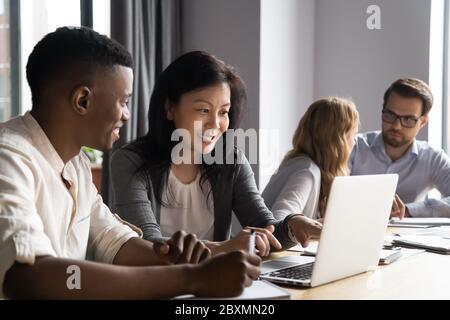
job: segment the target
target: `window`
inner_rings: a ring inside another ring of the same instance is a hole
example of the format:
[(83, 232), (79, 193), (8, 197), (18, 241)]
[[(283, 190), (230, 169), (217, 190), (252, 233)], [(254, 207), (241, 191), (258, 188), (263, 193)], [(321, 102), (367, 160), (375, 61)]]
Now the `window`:
[(11, 103), (10, 94), (10, 59), (9, 28), (9, 1), (4, 0), (0, 0), (0, 122), (10, 117), (10, 107)]
[(429, 129), (428, 140), (431, 145), (435, 147), (444, 149), (449, 155), (450, 147), (450, 111), (449, 107), (450, 99), (450, 0), (445, 0), (441, 1), (431, 1), (430, 56), (430, 84), (434, 97), (434, 102), (433, 107), (429, 115)]
[(94, 0), (93, 3), (93, 29), (100, 33), (110, 37), (110, 0)]
[(18, 37), (10, 36), (17, 33), (18, 27), (18, 19), (19, 5), (16, 1), (4, 0), (0, 0), (0, 122), (7, 120), (12, 116), (17, 115), (19, 111), (18, 106), (20, 106), (18, 81), (19, 77), (11, 70), (17, 70), (20, 66), (20, 61), (17, 54), (19, 50), (20, 41)]
[(31, 108), (31, 94), (27, 82), (25, 68), (28, 57), (36, 43), (46, 34), (53, 31), (59, 27), (64, 26), (80, 26), (80, 0), (42, 0), (38, 1), (32, 0), (21, 0), (20, 16), (21, 34), (21, 52), (20, 56), (23, 63), (20, 69), (21, 79), (20, 83), (22, 95), (21, 97), (22, 103), (20, 107), (20, 113), (23, 113)]
[(31, 94), (27, 84), (25, 68), (28, 57), (36, 43), (46, 34), (61, 26), (67, 25), (80, 26), (80, 0), (42, 0), (38, 1), (32, 0), (0, 0), (0, 123), (12, 117), (23, 113), (31, 108)]
[(442, 135), (443, 149), (448, 153), (450, 149), (450, 137), (448, 136), (450, 131), (450, 121), (449, 117), (450, 113), (449, 109), (450, 93), (450, 67), (449, 69), (450, 58), (450, 0), (445, 0), (444, 5), (444, 38), (443, 45), (444, 49), (443, 68), (442, 100), (442, 127), (443, 125)]

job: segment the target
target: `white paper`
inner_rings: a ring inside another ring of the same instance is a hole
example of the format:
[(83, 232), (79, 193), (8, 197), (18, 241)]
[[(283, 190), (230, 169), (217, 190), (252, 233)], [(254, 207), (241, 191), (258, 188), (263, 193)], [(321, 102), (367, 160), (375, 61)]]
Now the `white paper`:
[(396, 218), (392, 218), (389, 223), (391, 224), (389, 225), (431, 225), (435, 226), (440, 225), (450, 225), (450, 218), (406, 218), (400, 219)]
[(230, 298), (210, 298), (206, 297), (198, 298), (192, 295), (185, 295), (176, 297), (173, 299), (203, 299), (214, 300), (218, 299), (235, 300), (244, 300), (267, 299), (290, 299), (290, 294), (288, 291), (281, 288), (271, 283), (264, 280), (258, 280), (253, 282), (251, 286), (244, 289), (243, 293), (239, 296)]

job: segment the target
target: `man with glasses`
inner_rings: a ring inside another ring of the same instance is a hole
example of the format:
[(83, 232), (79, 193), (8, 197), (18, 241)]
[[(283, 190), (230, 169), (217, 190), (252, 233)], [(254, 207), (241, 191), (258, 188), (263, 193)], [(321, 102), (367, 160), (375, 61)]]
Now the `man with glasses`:
[[(426, 141), (417, 141), (415, 138), (419, 132), (428, 122), (428, 115), (433, 103), (433, 96), (427, 84), (419, 79), (407, 78), (395, 81), (385, 92), (382, 113), (382, 131), (369, 132), (358, 135), (349, 162), (351, 175), (395, 173), (399, 174), (399, 181), (391, 215), (401, 218), (405, 216), (420, 217), (450, 217), (450, 160), (443, 150), (432, 148)], [(435, 187), (442, 195), (442, 199), (431, 199), (426, 196)]]

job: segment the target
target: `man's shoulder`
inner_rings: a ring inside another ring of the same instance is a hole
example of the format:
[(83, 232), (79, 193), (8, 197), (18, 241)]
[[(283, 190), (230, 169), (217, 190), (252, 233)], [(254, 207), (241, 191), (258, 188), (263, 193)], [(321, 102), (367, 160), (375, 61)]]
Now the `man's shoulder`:
[(355, 138), (356, 146), (359, 147), (368, 147), (372, 146), (376, 139), (380, 134), (380, 131), (370, 131), (366, 132), (357, 134)]
[[(20, 130), (17, 130), (13, 127), (9, 127), (2, 124), (0, 126), (0, 161), (3, 165), (0, 167), (1, 175), (3, 175), (15, 179), (19, 177), (30, 177), (30, 174), (35, 175), (39, 170), (37, 169), (38, 165), (35, 156), (35, 148), (30, 137), (24, 132)], [(31, 178), (27, 180), (32, 182)]]
[(447, 156), (444, 150), (431, 145), (429, 142), (422, 140), (416, 140), (415, 143), (416, 143), (419, 155), (426, 155), (432, 157), (442, 156), (447, 157)]
[(7, 122), (0, 124), (0, 149), (6, 149), (18, 151), (25, 153), (33, 148), (33, 144), (31, 138), (27, 132), (21, 129), (22, 122), (20, 118), (16, 118)]

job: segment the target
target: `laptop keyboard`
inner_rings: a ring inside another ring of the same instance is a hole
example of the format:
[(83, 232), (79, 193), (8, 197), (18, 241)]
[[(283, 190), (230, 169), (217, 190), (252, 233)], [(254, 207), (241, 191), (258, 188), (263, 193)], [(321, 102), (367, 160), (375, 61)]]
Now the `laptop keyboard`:
[(308, 280), (311, 278), (313, 267), (313, 262), (310, 263), (294, 266), (272, 272), (267, 275), (269, 276), (283, 278), (293, 279), (300, 280)]

